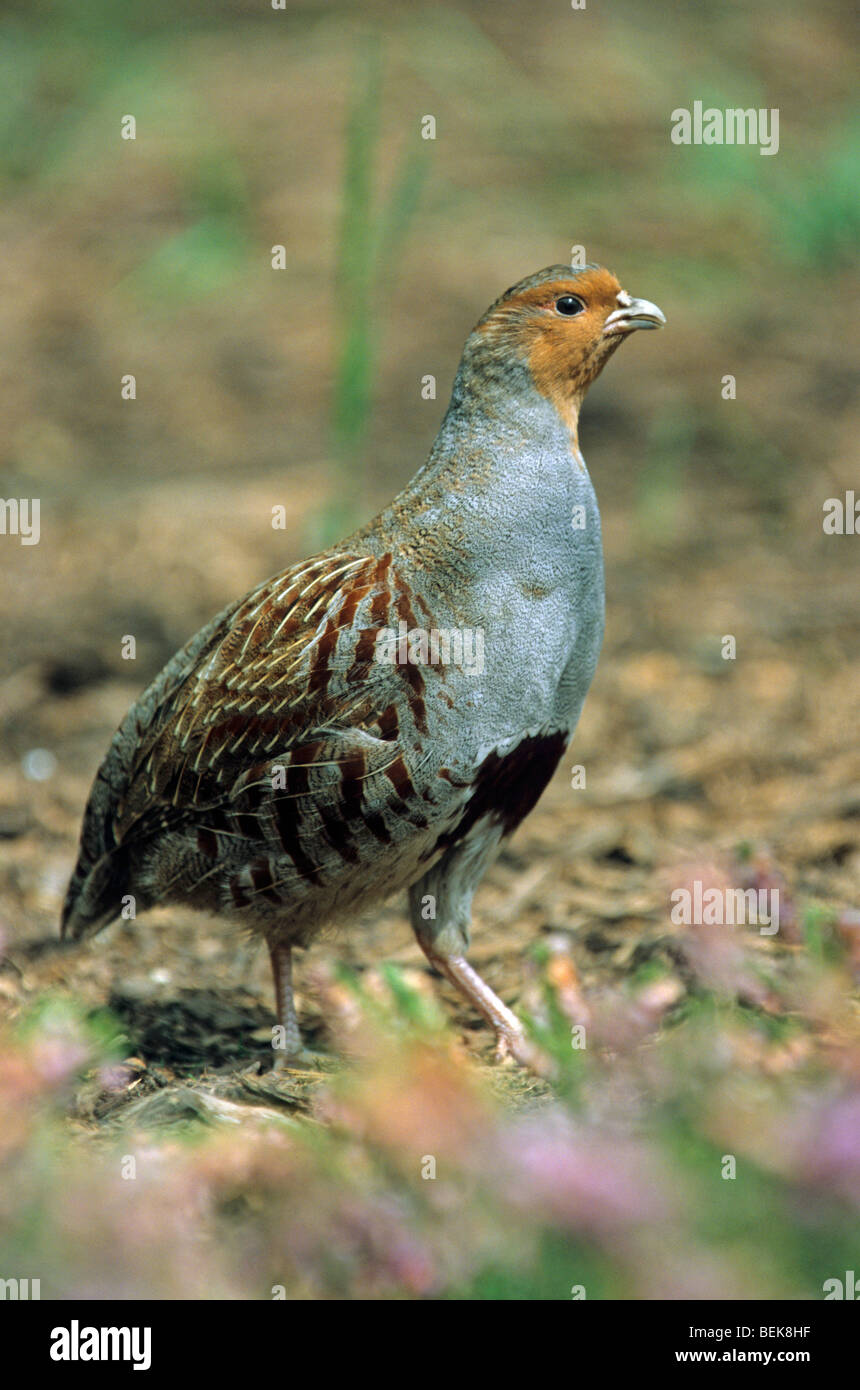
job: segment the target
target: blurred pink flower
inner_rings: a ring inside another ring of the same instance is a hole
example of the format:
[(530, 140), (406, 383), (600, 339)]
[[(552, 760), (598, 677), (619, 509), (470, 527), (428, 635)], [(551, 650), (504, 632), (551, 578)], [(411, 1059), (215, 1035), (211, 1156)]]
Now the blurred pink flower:
[(824, 1186), (860, 1207), (860, 1091), (854, 1090), (815, 1106), (806, 1118), (805, 1135), (797, 1156), (797, 1172), (804, 1181)]
[(497, 1187), (509, 1203), (577, 1231), (603, 1235), (634, 1225), (664, 1221), (673, 1210), (663, 1178), (657, 1172), (650, 1152), (641, 1143), (627, 1138), (583, 1134), (579, 1126), (559, 1109), (502, 1129), (496, 1136), (494, 1161)]

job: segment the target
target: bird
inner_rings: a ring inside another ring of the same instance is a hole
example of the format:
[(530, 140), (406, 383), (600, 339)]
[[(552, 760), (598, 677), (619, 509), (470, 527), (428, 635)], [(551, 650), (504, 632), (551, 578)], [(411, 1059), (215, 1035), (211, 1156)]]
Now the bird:
[(604, 266), (561, 264), (528, 275), (497, 298), (467, 337), (448, 406), (429, 456), (391, 504), (345, 540), (276, 574), (224, 609), (175, 654), (125, 716), (94, 779), (61, 918), (61, 936), (76, 940), (92, 937), (120, 915), (130, 896), (138, 912), (169, 902), (213, 912), (269, 947), (278, 1020), (275, 1065), (288, 1068), (303, 1051), (293, 992), (293, 954), (322, 932), (405, 890), (413, 933), (431, 967), (451, 982), (497, 1034), (497, 1056), (529, 1065), (535, 1054), (522, 1023), (468, 962), (473, 894), (502, 843), (533, 809), (566, 752), (594, 675), (604, 632), (604, 565), (597, 497), (579, 445), (579, 414), (586, 391), (626, 337), (666, 323), (656, 304), (630, 296)]

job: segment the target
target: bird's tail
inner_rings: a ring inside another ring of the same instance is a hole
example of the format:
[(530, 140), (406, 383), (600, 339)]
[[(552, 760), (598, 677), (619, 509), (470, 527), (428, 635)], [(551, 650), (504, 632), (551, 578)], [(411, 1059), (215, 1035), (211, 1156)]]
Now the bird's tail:
[(61, 916), (60, 932), (61, 938), (79, 940), (95, 935), (121, 914), (123, 904), (122, 867), (118, 860), (125, 857), (114, 851), (103, 856), (93, 865), (81, 855), (71, 877)]

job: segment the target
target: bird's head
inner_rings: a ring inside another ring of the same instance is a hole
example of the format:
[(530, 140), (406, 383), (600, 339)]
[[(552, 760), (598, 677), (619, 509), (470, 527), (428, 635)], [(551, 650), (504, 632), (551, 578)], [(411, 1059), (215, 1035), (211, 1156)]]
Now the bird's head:
[(578, 410), (585, 392), (624, 338), (638, 328), (657, 329), (666, 322), (663, 313), (654, 303), (628, 295), (608, 269), (591, 265), (578, 269), (556, 265), (533, 274), (507, 290), (484, 314), (467, 342), (465, 358), (473, 383), (481, 376), (494, 396), (504, 391), (506, 378), (511, 389), (524, 373), (540, 394), (550, 400), (568, 426), (575, 432)]

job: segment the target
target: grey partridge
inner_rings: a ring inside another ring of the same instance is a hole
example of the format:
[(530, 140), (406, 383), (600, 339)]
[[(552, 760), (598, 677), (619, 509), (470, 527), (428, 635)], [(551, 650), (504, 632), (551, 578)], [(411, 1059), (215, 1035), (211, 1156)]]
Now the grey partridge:
[(283, 1057), (301, 1049), (291, 981), (292, 948), (307, 946), (322, 926), (361, 911), (398, 889), (408, 889), (412, 927), (425, 954), (497, 1031), (500, 1047), (525, 1061), (530, 1054), (521, 1023), (467, 962), (472, 895), (501, 842), (533, 808), (566, 750), (595, 671), (604, 628), (603, 560), (598, 505), (578, 443), (578, 415), (585, 392), (627, 334), (666, 322), (656, 305), (629, 297), (607, 269), (555, 265), (519, 281), (489, 308), (468, 338), (444, 419), (428, 459), (388, 508), (341, 544), (272, 577), (218, 615), (177, 653), (126, 715), (95, 778), (62, 916), (63, 935), (91, 936), (119, 916), (127, 894), (140, 910), (171, 901), (212, 911), (266, 940), (271, 955)]

